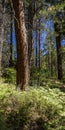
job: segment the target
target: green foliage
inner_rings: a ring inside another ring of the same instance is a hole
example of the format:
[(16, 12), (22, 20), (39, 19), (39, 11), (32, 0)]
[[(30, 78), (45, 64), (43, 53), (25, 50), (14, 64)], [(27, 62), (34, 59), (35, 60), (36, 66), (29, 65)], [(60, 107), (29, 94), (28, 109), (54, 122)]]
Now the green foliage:
[(44, 64), (40, 69), (35, 67), (32, 67), (31, 73), (30, 84), (32, 86), (37, 85), (38, 86), (42, 85), (42, 81), (43, 82), (42, 80), (45, 78), (43, 77), (48, 78), (49, 73), (47, 68), (45, 64), (44, 62)]
[(54, 89), (46, 88), (48, 89), (42, 88), (42, 87), (38, 89), (34, 88), (29, 88), (31, 89), (27, 92), (23, 91), (24, 92), (16, 91), (14, 86), (6, 84), (0, 84), (0, 129), (3, 130), (36, 130), (65, 130), (65, 93), (61, 92), (58, 88)]
[(35, 67), (32, 67), (31, 75), (30, 82), (31, 87), (32, 86), (36, 86), (34, 85), (39, 86), (45, 86), (45, 87), (49, 85), (49, 87), (53, 87), (54, 89), (55, 86), (59, 87), (60, 82), (57, 84), (55, 84), (56, 79), (55, 81), (56, 78), (56, 74), (54, 73), (52, 77), (52, 79), (50, 73), (45, 63), (43, 63), (42, 67), (40, 69)]
[(16, 84), (16, 70), (13, 68), (6, 68), (3, 74), (4, 79), (5, 77), (5, 82), (10, 82), (8, 83)]

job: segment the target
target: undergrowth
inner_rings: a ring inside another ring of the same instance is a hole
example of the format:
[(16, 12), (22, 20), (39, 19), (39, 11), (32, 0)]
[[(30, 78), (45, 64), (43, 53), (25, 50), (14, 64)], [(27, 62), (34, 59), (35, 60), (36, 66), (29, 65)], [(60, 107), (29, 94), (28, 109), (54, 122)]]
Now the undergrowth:
[(15, 90), (15, 86), (10, 84), (6, 84), (1, 81), (0, 86), (0, 130), (65, 130), (65, 93), (61, 92), (58, 88), (52, 89), (48, 87), (49, 88), (42, 88), (44, 87), (36, 88), (30, 88), (30, 90), (26, 92), (24, 90), (23, 92)]

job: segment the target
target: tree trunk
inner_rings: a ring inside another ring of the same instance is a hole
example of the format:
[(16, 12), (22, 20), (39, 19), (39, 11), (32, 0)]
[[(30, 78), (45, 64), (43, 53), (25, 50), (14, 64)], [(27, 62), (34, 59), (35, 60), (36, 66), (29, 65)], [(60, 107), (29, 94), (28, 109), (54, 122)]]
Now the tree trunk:
[(36, 44), (36, 49), (35, 47), (36, 51), (36, 58), (35, 56), (36, 60), (36, 67), (38, 67), (38, 50), (37, 46), (38, 48), (37, 44), (38, 40), (38, 36), (37, 25), (37, 21), (36, 23), (36, 42), (35, 40)]
[(11, 8), (11, 19), (10, 32), (10, 58), (9, 63), (9, 67), (12, 67), (13, 63), (12, 64), (13, 60), (12, 58), (13, 54), (13, 45), (12, 41), (13, 43), (12, 37), (13, 25), (12, 20), (13, 20), (12, 7)]
[(33, 42), (32, 44), (33, 38), (32, 34), (33, 28), (33, 12), (32, 1), (28, 8), (28, 54), (29, 66), (30, 70), (31, 69), (31, 65), (32, 51), (32, 46)]
[(63, 76), (62, 69), (62, 56), (61, 43), (61, 36), (58, 29), (57, 24), (55, 24), (55, 30), (58, 35), (56, 37), (56, 43), (57, 55), (57, 65), (58, 75), (58, 79), (61, 80), (62, 80)]
[[(1, 9), (2, 13), (0, 19), (0, 71), (3, 71), (2, 70), (2, 52), (3, 48), (4, 36), (4, 19), (5, 7), (5, 0), (3, 0), (2, 3), (1, 7), (2, 11)], [(0, 73), (1, 75), (1, 72)]]
[(40, 47), (41, 49), (40, 40), (40, 18), (39, 21), (39, 35), (38, 33), (39, 37), (39, 70), (41, 66), (40, 65)]
[(34, 0), (30, 0), (28, 10), (28, 54), (29, 68), (29, 77), (31, 73), (32, 61), (32, 57), (33, 43), (33, 23), (35, 11), (35, 1)]
[(61, 46), (61, 42), (60, 33), (56, 38), (56, 42), (57, 54), (57, 65), (58, 75), (58, 79), (61, 80), (62, 80), (63, 75), (62, 72), (62, 57)]
[(3, 34), (4, 32), (3, 23), (2, 23), (0, 31), (0, 73), (1, 75), (2, 65), (2, 55), (3, 43)]
[(16, 33), (17, 47), (17, 86), (22, 90), (27, 90), (28, 88), (29, 77), (28, 62), (28, 46), (27, 41), (26, 30), (25, 25), (24, 14), (23, 10), (24, 12), (23, 5), (23, 0), (19, 0), (15, 1), (17, 0), (12, 0), (15, 13), (15, 29)]
[[(53, 77), (53, 50), (51, 50), (51, 52), (50, 52), (50, 58), (51, 58), (51, 77)], [(51, 48), (52, 49), (52, 48)]]

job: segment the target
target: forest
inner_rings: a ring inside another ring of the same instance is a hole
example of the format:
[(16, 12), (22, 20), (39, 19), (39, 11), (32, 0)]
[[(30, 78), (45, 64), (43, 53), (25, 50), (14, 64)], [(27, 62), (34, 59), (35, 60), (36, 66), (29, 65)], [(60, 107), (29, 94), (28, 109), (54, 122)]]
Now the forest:
[(0, 0), (0, 130), (65, 130), (65, 0)]

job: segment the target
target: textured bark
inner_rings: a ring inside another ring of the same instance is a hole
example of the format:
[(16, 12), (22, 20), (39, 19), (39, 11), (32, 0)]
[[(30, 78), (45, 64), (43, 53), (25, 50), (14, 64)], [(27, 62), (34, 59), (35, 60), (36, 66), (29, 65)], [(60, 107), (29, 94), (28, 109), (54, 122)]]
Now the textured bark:
[(40, 18), (39, 21), (39, 70), (41, 66), (40, 65), (40, 47), (41, 49), (40, 45), (41, 47), (40, 42)]
[(33, 42), (32, 44), (33, 37), (32, 35), (33, 27), (33, 12), (32, 7), (33, 9), (32, 5), (32, 2), (31, 2), (28, 8), (28, 57), (29, 63), (29, 67), (31, 70), (31, 65), (32, 51), (32, 46)]
[(23, 5), (23, 0), (12, 0), (15, 13), (15, 29), (16, 33), (17, 47), (17, 84), (21, 90), (26, 90), (28, 87), (29, 76), (28, 73), (28, 48), (27, 41), (26, 30), (25, 25), (24, 14), (23, 10), (24, 12)]
[(58, 29), (57, 24), (55, 24), (55, 30), (57, 34), (58, 32), (58, 36), (56, 36), (56, 43), (57, 55), (57, 65), (58, 75), (58, 79), (61, 80), (62, 80), (63, 76), (62, 67), (62, 56), (61, 43), (61, 36)]
[(58, 75), (58, 79), (61, 80), (62, 80), (63, 75), (62, 72), (62, 55), (61, 46), (61, 42), (60, 38), (61, 40), (60, 36), (60, 35), (56, 37), (56, 41), (57, 53), (57, 63)]
[(30, 0), (29, 6), (28, 9), (28, 55), (29, 67), (30, 73), (31, 71), (32, 61), (32, 57), (33, 43), (33, 23), (35, 11), (35, 1), (34, 0)]
[(13, 42), (12, 37), (13, 25), (12, 21), (13, 19), (12, 6), (11, 8), (11, 19), (10, 32), (10, 58), (9, 63), (9, 67), (12, 67), (13, 63), (12, 64), (13, 60), (12, 58), (13, 56)]
[(3, 35), (4, 31), (3, 24), (1, 25), (0, 34), (0, 72), (2, 68), (2, 55), (3, 43)]
[(35, 47), (36, 51), (36, 67), (38, 67), (38, 50), (37, 46), (38, 38), (37, 26), (37, 22), (36, 25), (36, 49)]
[(53, 51), (52, 49), (50, 53), (51, 63), (51, 77), (53, 77), (53, 55), (52, 51)]
[(5, 16), (4, 18), (5, 8), (5, 0), (3, 0), (3, 1), (0, 8), (2, 13), (1, 12), (0, 21), (0, 72), (2, 69), (2, 52), (3, 48), (4, 36), (4, 20)]

